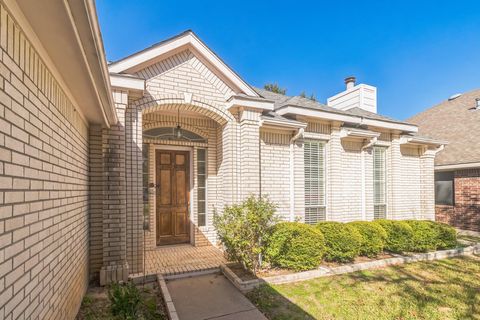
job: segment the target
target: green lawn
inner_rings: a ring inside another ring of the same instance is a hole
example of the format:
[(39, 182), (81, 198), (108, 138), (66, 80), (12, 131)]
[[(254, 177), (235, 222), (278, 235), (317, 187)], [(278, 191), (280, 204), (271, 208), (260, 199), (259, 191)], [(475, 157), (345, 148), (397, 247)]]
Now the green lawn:
[(290, 284), (270, 286), (264, 286), (248, 294), (249, 298), (271, 319), (439, 319), (480, 319), (480, 257), (461, 257), (435, 261), (408, 264), (332, 277), (322, 278)]

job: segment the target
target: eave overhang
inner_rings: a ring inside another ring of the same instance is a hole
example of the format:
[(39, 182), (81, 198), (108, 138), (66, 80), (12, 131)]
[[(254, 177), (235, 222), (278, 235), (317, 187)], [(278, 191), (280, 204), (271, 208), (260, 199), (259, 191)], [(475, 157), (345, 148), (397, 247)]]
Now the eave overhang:
[(297, 106), (286, 105), (275, 110), (279, 115), (297, 115), (322, 119), (330, 121), (335, 121), (360, 125), (376, 127), (380, 128), (400, 131), (414, 133), (418, 132), (418, 127), (414, 125), (403, 123), (392, 122), (384, 120), (379, 120), (371, 119), (360, 116), (349, 115), (347, 114), (314, 109)]
[(302, 128), (304, 128), (303, 129), (307, 127), (307, 123), (292, 120), (288, 120), (278, 119), (266, 117), (262, 117), (262, 119), (261, 126), (265, 128), (283, 129), (292, 130), (296, 130)]
[(378, 138), (381, 134), (381, 133), (368, 130), (366, 130), (355, 128), (345, 128), (345, 127), (341, 129), (340, 134), (340, 138), (346, 138), (363, 139), (367, 139)]
[(436, 148), (447, 145), (449, 143), (446, 141), (442, 140), (438, 140), (426, 137), (416, 136), (411, 136), (405, 135), (400, 137), (400, 144), (406, 144), (432, 147), (436, 147)]
[(146, 84), (144, 79), (128, 75), (118, 74), (110, 74), (110, 80), (112, 89), (117, 89), (124, 90), (128, 92), (129, 96), (139, 98), (143, 96), (145, 89)]
[(472, 162), (468, 163), (463, 163), (449, 164), (435, 165), (435, 171), (443, 171), (458, 170), (469, 169), (480, 168), (480, 162)]
[(5, 0), (6, 5), (12, 13), (22, 26), (27, 37), (32, 43), (62, 88), (83, 117), (90, 123), (108, 126), (117, 122), (117, 118), (113, 104), (109, 77), (99, 25), (93, 0), (78, 1), (72, 0), (56, 1), (14, 0)]
[(239, 108), (253, 109), (263, 111), (272, 111), (274, 108), (274, 102), (260, 97), (253, 97), (241, 95), (232, 95), (227, 101), (227, 106), (226, 104), (228, 110), (232, 109)]

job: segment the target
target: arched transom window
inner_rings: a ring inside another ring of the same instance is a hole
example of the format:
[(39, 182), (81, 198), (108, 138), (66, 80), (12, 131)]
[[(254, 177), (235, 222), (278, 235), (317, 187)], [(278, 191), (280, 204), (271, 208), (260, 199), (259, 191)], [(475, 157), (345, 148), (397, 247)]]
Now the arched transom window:
[(156, 128), (145, 130), (143, 133), (144, 137), (153, 139), (172, 140), (176, 140), (196, 142), (204, 143), (208, 140), (193, 132), (186, 130), (182, 128), (168, 127), (159, 127), (161, 128)]

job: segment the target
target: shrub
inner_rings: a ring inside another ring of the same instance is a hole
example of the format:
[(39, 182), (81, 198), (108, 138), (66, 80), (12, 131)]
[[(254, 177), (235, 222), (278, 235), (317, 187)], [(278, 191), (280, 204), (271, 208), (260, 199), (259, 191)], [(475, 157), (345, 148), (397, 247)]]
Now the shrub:
[(364, 221), (355, 221), (355, 222), (348, 223), (355, 228), (362, 236), (362, 240), (360, 248), (360, 255), (370, 257), (375, 257), (383, 251), (387, 237), (386, 231), (378, 224), (370, 222)]
[(265, 257), (272, 265), (297, 271), (313, 269), (320, 265), (325, 249), (324, 238), (320, 231), (312, 226), (306, 224), (295, 222), (283, 222), (277, 224), (271, 228), (265, 250)]
[(319, 222), (316, 226), (322, 233), (324, 235), (326, 248), (325, 259), (326, 261), (347, 262), (353, 261), (360, 253), (360, 246), (363, 240), (361, 235), (357, 230), (357, 229), (350, 225), (336, 222)]
[(261, 256), (263, 245), (263, 237), (267, 234), (268, 228), (272, 226), (276, 221), (275, 214), (275, 205), (266, 198), (261, 197), (249, 196), (242, 204), (225, 207), (223, 215), (215, 214), (213, 223), (217, 231), (218, 237), (223, 244), (229, 259), (236, 261), (242, 264), (244, 268), (249, 270), (256, 274), (261, 262)]
[(115, 282), (110, 285), (108, 292), (108, 297), (110, 301), (111, 306), (110, 306), (112, 315), (121, 319), (130, 320), (138, 319), (139, 315), (140, 308), (142, 300), (140, 293), (136, 286), (131, 282), (123, 284), (115, 283)]
[(438, 242), (438, 230), (435, 226), (433, 222), (429, 221), (421, 220), (405, 220), (409, 224), (413, 231), (413, 236), (410, 251), (417, 252), (426, 252), (436, 250)]
[(446, 249), (455, 248), (457, 245), (457, 233), (454, 227), (448, 225), (443, 223), (436, 222), (432, 222), (437, 230), (437, 248), (440, 249)]
[(396, 253), (400, 253), (411, 250), (412, 245), (413, 231), (409, 224), (403, 221), (385, 220), (376, 220), (373, 222), (380, 225), (387, 232), (387, 237), (385, 245), (385, 249), (391, 252)]

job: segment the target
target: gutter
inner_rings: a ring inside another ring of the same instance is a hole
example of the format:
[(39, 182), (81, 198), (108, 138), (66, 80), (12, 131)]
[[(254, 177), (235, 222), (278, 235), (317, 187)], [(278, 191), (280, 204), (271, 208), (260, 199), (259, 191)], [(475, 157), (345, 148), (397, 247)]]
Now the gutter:
[(438, 171), (443, 171), (459, 169), (471, 169), (480, 168), (480, 162), (471, 162), (469, 163), (449, 164), (439, 165), (435, 165), (435, 170)]

